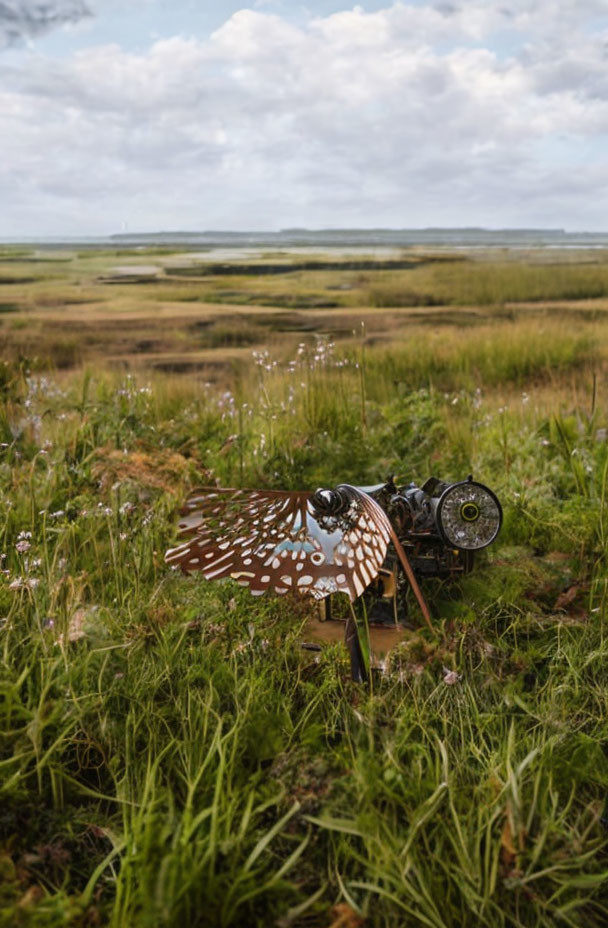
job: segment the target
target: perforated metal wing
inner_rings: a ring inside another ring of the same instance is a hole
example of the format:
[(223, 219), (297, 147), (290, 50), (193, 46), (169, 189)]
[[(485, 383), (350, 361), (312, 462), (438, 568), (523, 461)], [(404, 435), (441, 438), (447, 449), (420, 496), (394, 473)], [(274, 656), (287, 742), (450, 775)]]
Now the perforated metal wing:
[(388, 517), (377, 503), (365, 493), (346, 484), (337, 488), (341, 501), (340, 507), (323, 507), (323, 493), (203, 488), (190, 497), (181, 511), (178, 537), (183, 540), (179, 546), (168, 551), (165, 557), (167, 563), (180, 566), (185, 572), (201, 571), (208, 580), (230, 577), (259, 595), (270, 589), (279, 594), (294, 590), (320, 599), (332, 593), (345, 592), (354, 601), (377, 575), (384, 560), (392, 533)]

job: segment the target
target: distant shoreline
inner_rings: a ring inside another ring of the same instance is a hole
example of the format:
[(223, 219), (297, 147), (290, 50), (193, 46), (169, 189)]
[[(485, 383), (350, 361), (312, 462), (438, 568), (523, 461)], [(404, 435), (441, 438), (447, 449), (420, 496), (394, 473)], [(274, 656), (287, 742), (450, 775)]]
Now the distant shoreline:
[(0, 237), (0, 244), (51, 247), (71, 246), (90, 247), (202, 246), (211, 249), (219, 247), (243, 248), (252, 247), (272, 248), (317, 247), (321, 248), (344, 247), (412, 247), (421, 246), (446, 247), (608, 247), (608, 232), (570, 232), (560, 229), (425, 228), (421, 229), (324, 229), (320, 230), (288, 229), (275, 232), (241, 231), (163, 231), (148, 233), (118, 233), (107, 236), (82, 236)]

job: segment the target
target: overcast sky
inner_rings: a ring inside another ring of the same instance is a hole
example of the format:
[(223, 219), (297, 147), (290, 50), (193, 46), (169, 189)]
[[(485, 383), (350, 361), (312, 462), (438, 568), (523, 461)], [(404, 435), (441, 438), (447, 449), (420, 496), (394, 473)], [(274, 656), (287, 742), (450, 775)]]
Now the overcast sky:
[(407, 228), (425, 226), (550, 227), (578, 230), (608, 230), (608, 0), (449, 0), (442, 2), (369, 0), (353, 8), (344, 0), (250, 0), (249, 7), (233, 0), (0, 0), (0, 236), (79, 235), (132, 231), (219, 229), (272, 230), (290, 226)]

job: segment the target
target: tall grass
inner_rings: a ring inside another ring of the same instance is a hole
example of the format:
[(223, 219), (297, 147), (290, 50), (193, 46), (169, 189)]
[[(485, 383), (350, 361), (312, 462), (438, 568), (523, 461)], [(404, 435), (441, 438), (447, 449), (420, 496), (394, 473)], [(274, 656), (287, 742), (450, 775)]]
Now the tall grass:
[(384, 272), (374, 275), (374, 281), (369, 283), (368, 297), (371, 305), (384, 307), (426, 305), (498, 305), (506, 303), (593, 299), (608, 296), (608, 264), (579, 265), (558, 261), (554, 264), (526, 263), (522, 261), (516, 263), (491, 260), (432, 264), (402, 273)]
[(481, 384), (493, 387), (512, 384), (519, 385), (532, 380), (555, 379), (569, 369), (583, 366), (592, 367), (596, 360), (598, 342), (592, 327), (574, 332), (571, 325), (563, 322), (534, 322), (520, 321), (515, 324), (502, 322), (489, 326), (477, 326), (473, 335), (466, 329), (458, 328), (422, 331), (414, 329), (407, 340), (396, 344), (389, 349), (376, 351), (370, 358), (368, 374), (378, 382), (397, 383), (414, 389), (421, 385), (434, 385), (441, 389), (471, 388)]
[[(24, 364), (2, 366), (0, 432), (0, 657), (0, 912), (4, 925), (327, 926), (341, 918), (374, 926), (601, 926), (608, 917), (608, 853), (604, 806), (608, 779), (605, 498), (608, 451), (604, 385), (584, 365), (601, 364), (590, 338), (548, 324), (542, 332), (505, 323), (481, 330), (473, 342), (460, 332), (344, 354), (323, 340), (284, 363), (260, 351), (250, 370), (237, 372), (230, 390), (176, 377), (146, 379), (92, 371), (53, 378)], [(392, 472), (402, 479), (461, 478), (471, 471), (498, 491), (506, 512), (501, 541), (456, 588), (429, 582), (425, 588), (436, 617), (436, 636), (419, 627), (413, 611), (410, 632), (366, 689), (350, 684), (344, 651), (336, 646), (312, 657), (297, 646), (310, 606), (301, 600), (252, 599), (238, 586), (181, 578), (164, 566), (162, 554), (173, 538), (173, 512), (190, 487), (202, 483), (303, 487), (376, 482)]]

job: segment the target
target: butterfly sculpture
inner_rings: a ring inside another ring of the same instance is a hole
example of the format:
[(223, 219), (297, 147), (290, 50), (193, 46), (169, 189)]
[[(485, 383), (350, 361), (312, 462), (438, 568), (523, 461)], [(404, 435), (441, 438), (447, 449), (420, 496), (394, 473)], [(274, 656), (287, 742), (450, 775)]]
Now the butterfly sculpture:
[[(429, 574), (429, 558), (438, 565), (435, 572), (465, 568), (449, 566), (458, 562), (458, 550), (450, 551), (445, 542), (467, 550), (486, 546), (496, 536), (499, 527), (493, 526), (501, 509), (492, 492), (471, 480), (451, 486), (433, 478), (422, 489), (413, 484), (399, 490), (392, 481), (368, 489), (340, 483), (334, 490), (320, 489), (315, 492), (203, 488), (193, 493), (179, 513), (178, 546), (167, 551), (165, 561), (187, 572), (200, 571), (207, 580), (230, 578), (249, 589), (254, 596), (270, 591), (280, 595), (295, 591), (322, 600), (333, 593), (345, 592), (352, 601), (359, 599), (381, 572), (390, 545), (416, 598), (428, 627), (433, 630), (430, 614), (404, 544), (422, 573)], [(346, 638), (351, 642), (351, 662), (358, 647), (356, 623), (347, 621)], [(439, 539), (438, 531), (454, 536)], [(444, 511), (443, 521), (436, 517)]]

